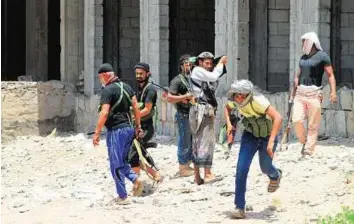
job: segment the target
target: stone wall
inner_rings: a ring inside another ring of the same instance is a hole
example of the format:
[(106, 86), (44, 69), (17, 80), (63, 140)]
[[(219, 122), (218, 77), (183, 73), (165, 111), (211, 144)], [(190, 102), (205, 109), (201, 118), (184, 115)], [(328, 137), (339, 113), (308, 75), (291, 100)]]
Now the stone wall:
[[(329, 102), (329, 86), (327, 85), (324, 89), (324, 101), (322, 104), (322, 120), (319, 134), (329, 136), (337, 136), (354, 138), (354, 105), (353, 101), (354, 97), (354, 90), (348, 89), (345, 86), (337, 91), (339, 102), (333, 106)], [(174, 119), (175, 109), (172, 104), (168, 104), (161, 100), (159, 95), (158, 102), (159, 113), (158, 116), (158, 121), (156, 125), (156, 130), (158, 135), (177, 136), (177, 127)], [(283, 92), (273, 94), (269, 93), (264, 94), (275, 108), (280, 112), (284, 120), (283, 126), (285, 126), (287, 119), (286, 114), (288, 110), (288, 105), (287, 101), (289, 93)], [(218, 137), (220, 126), (224, 123), (223, 106), (227, 101), (226, 97), (218, 98), (219, 105), (215, 124), (217, 135)], [(290, 135), (291, 140), (295, 138), (293, 128)], [(235, 140), (240, 140), (240, 133), (239, 131)]]
[(2, 142), (10, 140), (17, 136), (26, 135), (48, 135), (55, 127), (59, 131), (65, 132), (75, 130), (75, 89), (73, 85), (57, 81), (50, 81), (46, 82), (1, 82), (2, 104), (1, 110), (2, 114), (1, 118), (2, 122), (1, 130), (2, 132)]
[(341, 83), (349, 83), (353, 84), (354, 82), (354, 25), (354, 2), (350, 0), (342, 0), (341, 15), (341, 43), (342, 47), (341, 62)]
[(180, 56), (181, 54), (188, 53), (196, 55), (204, 51), (209, 51), (214, 53), (214, 25), (215, 21), (214, 16), (214, 4), (210, 4), (211, 1), (201, 0), (190, 1), (186, 1), (180, 0), (180, 7), (177, 13), (178, 23), (179, 23), (177, 33), (178, 31), (178, 47), (178, 51), (177, 55)]
[(95, 18), (94, 22), (95, 22), (94, 47), (95, 48), (94, 53), (95, 53), (94, 58), (94, 72), (93, 76), (96, 78), (92, 79), (94, 80), (94, 87), (95, 91), (99, 90), (101, 86), (98, 79), (97, 80), (96, 75), (99, 67), (103, 62), (103, 1), (105, 0), (94, 0), (94, 12)]
[(268, 65), (267, 90), (271, 92), (276, 92), (285, 91), (288, 89), (289, 71), (289, 41), (290, 27), (289, 18), (290, 4), (290, 0), (272, 0), (268, 2), (268, 58)]
[(135, 64), (140, 61), (140, 23), (139, 0), (131, 0), (129, 1), (120, 1), (119, 14), (119, 28), (120, 32), (119, 43), (119, 69), (118, 73), (122, 76), (122, 78), (134, 86), (135, 82), (134, 69)]

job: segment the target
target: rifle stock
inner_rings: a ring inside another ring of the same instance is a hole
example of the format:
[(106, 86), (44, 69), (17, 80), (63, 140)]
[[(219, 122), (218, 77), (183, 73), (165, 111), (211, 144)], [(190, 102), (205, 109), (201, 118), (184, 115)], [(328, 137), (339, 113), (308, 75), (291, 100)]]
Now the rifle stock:
[[(293, 104), (293, 99), (296, 91), (294, 82), (291, 88), (290, 88), (288, 100), (288, 104), (287, 119), (287, 123), (285, 129), (283, 133), (282, 140), (281, 138), (280, 150), (283, 150), (283, 145), (288, 143), (289, 141), (289, 135), (291, 128), (291, 119)], [(287, 145), (286, 148), (287, 150)]]

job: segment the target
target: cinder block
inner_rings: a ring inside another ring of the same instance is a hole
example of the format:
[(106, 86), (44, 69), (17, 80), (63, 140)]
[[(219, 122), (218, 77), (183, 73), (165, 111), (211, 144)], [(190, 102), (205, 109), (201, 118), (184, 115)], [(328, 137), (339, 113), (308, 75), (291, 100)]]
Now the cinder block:
[(278, 22), (269, 22), (268, 26), (269, 32), (269, 34), (274, 34), (274, 35), (278, 34)]
[(271, 73), (287, 73), (288, 71), (288, 63), (286, 63), (285, 59), (284, 61), (276, 60), (270, 60), (268, 66), (268, 72)]
[(349, 15), (348, 13), (348, 26), (353, 27), (354, 27), (354, 13), (350, 13)]
[(289, 22), (289, 10), (269, 10), (269, 21), (272, 22)]
[(341, 7), (342, 12), (354, 12), (354, 2), (351, 0), (342, 0), (341, 3), (342, 4)]
[(268, 9), (276, 9), (276, 0), (268, 0)]
[(354, 138), (354, 110), (346, 112), (345, 111), (346, 121), (346, 126), (348, 137), (353, 138)]
[(278, 48), (273, 47), (269, 47), (268, 50), (268, 61), (270, 62), (272, 60), (277, 60), (278, 58), (277, 54), (277, 50)]
[(269, 43), (268, 41), (269, 47), (289, 47), (289, 36), (270, 35), (269, 36)]
[(344, 68), (349, 68), (353, 69), (354, 67), (354, 55), (342, 55), (341, 60), (341, 67)]
[(283, 35), (289, 35), (290, 31), (290, 24), (288, 22), (284, 23), (286, 22), (282, 23), (284, 22), (279, 22), (277, 28), (278, 26), (278, 31), (277, 29), (278, 34)]
[(342, 27), (341, 30), (341, 36), (342, 40), (349, 40), (353, 41), (354, 39), (354, 27), (352, 28), (348, 28)]
[(276, 9), (290, 9), (290, 0), (276, 0)]
[(139, 28), (140, 26), (140, 20), (137, 16), (137, 18), (131, 18), (130, 21), (130, 26), (133, 28)]
[(341, 107), (344, 110), (352, 110), (353, 108), (353, 91), (349, 89), (346, 87), (342, 87), (339, 91), (339, 96)]
[(286, 62), (283, 61), (282, 63), (288, 63), (290, 53), (289, 52), (289, 48), (277, 48), (277, 58), (279, 59), (286, 60)]

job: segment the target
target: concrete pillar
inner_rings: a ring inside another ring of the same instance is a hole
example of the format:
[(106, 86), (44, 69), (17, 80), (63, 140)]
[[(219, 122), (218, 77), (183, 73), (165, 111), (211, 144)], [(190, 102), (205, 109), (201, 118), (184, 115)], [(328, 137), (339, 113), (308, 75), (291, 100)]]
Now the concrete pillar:
[(234, 0), (227, 0), (223, 1), (215, 1), (215, 34), (216, 32), (215, 41), (215, 55), (227, 55), (229, 60), (227, 67), (228, 73), (221, 80), (218, 92), (221, 95), (225, 93), (233, 80), (244, 78), (248, 78), (249, 64), (249, 1), (247, 0), (242, 1)]
[(302, 50), (302, 43), (300, 38), (305, 32), (313, 31), (317, 33), (319, 37), (323, 50), (329, 54), (330, 48), (330, 24), (331, 0), (290, 0), (290, 63), (289, 67), (290, 73), (289, 79), (291, 83), (294, 79), (294, 75), (298, 69), (299, 59), (303, 55)]
[(62, 18), (61, 27), (61, 80), (67, 82), (75, 84), (79, 79), (79, 75), (83, 72), (84, 68), (84, 5), (84, 1), (86, 4), (86, 1), (76, 0), (61, 0), (61, 20)]
[(168, 0), (140, 0), (140, 60), (150, 64), (152, 75), (153, 81), (162, 85), (168, 85), (169, 59), (169, 11)]
[(89, 96), (94, 93), (95, 74), (97, 73), (95, 70), (95, 41), (94, 37), (95, 33), (95, 6), (94, 4), (95, 0), (85, 0), (84, 3), (84, 78), (84, 93)]
[(34, 81), (47, 81), (48, 77), (48, 0), (27, 0), (26, 3), (26, 75), (32, 76)]

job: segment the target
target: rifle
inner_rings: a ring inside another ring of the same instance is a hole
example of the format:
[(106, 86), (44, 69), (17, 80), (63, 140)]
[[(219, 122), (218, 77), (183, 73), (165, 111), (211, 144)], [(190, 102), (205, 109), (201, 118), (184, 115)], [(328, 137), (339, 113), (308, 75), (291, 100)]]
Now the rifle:
[[(283, 145), (288, 143), (289, 141), (289, 135), (291, 128), (291, 119), (293, 104), (293, 99), (296, 91), (295, 89), (295, 85), (294, 82), (292, 88), (290, 88), (288, 103), (287, 119), (287, 123), (285, 129), (283, 133), (282, 140), (281, 138), (280, 150), (283, 150)], [(286, 151), (288, 147), (287, 144), (285, 149)]]
[(169, 91), (170, 90), (166, 87), (161, 86), (153, 82), (151, 82), (151, 84), (164, 92), (168, 93)]

